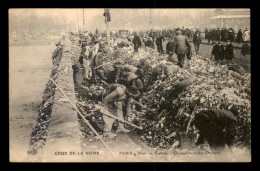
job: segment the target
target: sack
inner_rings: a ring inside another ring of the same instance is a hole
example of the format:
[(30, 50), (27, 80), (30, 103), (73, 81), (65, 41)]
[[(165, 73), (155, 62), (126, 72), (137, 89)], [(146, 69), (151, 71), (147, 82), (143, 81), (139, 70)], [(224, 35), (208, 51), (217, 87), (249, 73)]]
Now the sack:
[(169, 66), (166, 66), (165, 69), (165, 75), (169, 76), (174, 74), (176, 71), (177, 73), (178, 67), (179, 66), (173, 65)]
[(246, 74), (245, 73), (245, 71), (243, 67), (239, 65), (232, 65), (227, 67), (229, 68), (227, 69), (232, 70), (242, 75)]

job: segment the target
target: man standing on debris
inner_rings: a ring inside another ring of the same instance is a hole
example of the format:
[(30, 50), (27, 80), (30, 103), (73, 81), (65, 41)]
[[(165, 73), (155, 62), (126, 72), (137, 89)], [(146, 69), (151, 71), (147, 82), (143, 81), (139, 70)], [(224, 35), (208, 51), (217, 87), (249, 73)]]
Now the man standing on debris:
[(175, 52), (177, 55), (178, 59), (178, 63), (181, 68), (183, 68), (184, 60), (185, 55), (187, 51), (187, 44), (188, 42), (186, 37), (182, 35), (182, 32), (180, 31), (178, 31), (176, 32), (177, 36), (175, 38), (174, 42)]
[(195, 47), (196, 56), (198, 56), (198, 53), (201, 42), (201, 37), (199, 33), (196, 33), (193, 38), (194, 47)]
[(134, 37), (132, 43), (133, 41), (134, 47), (134, 51), (137, 52), (138, 52), (138, 48), (142, 46), (140, 37), (136, 34), (138, 33), (134, 33)]
[(166, 45), (166, 53), (170, 55), (168, 57), (172, 62), (172, 58), (171, 60), (173, 53), (174, 55), (174, 44), (173, 39), (170, 39), (168, 43)]
[(195, 117), (193, 123), (195, 126), (199, 131), (199, 137), (196, 143), (199, 147), (199, 145), (204, 143), (204, 140), (206, 140), (212, 150), (222, 150), (226, 147), (224, 146), (227, 145), (230, 147), (233, 145), (233, 141), (235, 137), (235, 125), (236, 117), (237, 113), (224, 110), (215, 110), (211, 109), (213, 110), (208, 110), (202, 111), (195, 115)]
[(156, 42), (157, 48), (158, 53), (163, 54), (163, 44), (164, 38), (162, 33), (160, 33), (160, 36), (156, 38)]

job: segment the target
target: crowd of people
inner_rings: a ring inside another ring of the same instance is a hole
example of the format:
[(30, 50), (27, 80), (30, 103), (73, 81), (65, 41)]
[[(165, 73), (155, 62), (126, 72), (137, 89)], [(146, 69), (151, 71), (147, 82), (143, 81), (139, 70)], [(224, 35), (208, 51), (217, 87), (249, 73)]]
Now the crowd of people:
[(239, 44), (243, 42), (247, 42), (247, 44), (250, 40), (250, 33), (248, 29), (247, 28), (242, 32), (240, 28), (239, 30), (236, 36), (235, 37), (235, 33), (233, 29), (234, 28), (225, 29), (227, 28), (222, 28), (221, 30), (218, 28), (213, 28), (208, 30), (206, 27), (205, 32), (205, 39), (208, 39), (208, 43), (210, 43), (210, 41), (214, 42), (215, 41), (227, 41), (239, 43)]
[[(84, 69), (84, 76), (83, 85), (88, 85), (93, 86), (101, 82), (105, 87), (103, 92), (98, 96), (93, 96), (92, 98), (102, 102), (102, 105), (111, 113), (117, 117), (131, 122), (131, 110), (133, 101), (139, 101), (143, 94), (144, 84), (143, 77), (144, 79), (143, 70), (130, 65), (123, 65), (119, 62), (112, 63), (106, 60), (109, 53), (113, 53), (118, 48), (128, 46), (134, 46), (134, 53), (138, 53), (138, 49), (141, 47), (150, 48), (154, 49), (156, 44), (158, 53), (163, 54), (163, 43), (166, 37), (170, 38), (166, 45), (166, 53), (169, 54), (169, 61), (176, 52), (179, 67), (183, 68), (185, 57), (191, 61), (192, 53), (190, 41), (192, 41), (194, 45), (196, 55), (198, 56), (200, 45), (202, 41), (201, 31), (198, 29), (181, 28), (157, 31), (159, 30), (143, 31), (131, 33), (124, 40), (126, 41), (117, 41), (121, 38), (119, 34), (120, 33), (110, 34), (110, 45), (107, 41), (107, 35), (96, 30), (95, 35), (89, 32), (77, 33), (71, 33), (72, 35), (79, 36), (82, 50), (79, 59), (79, 63)], [(218, 63), (226, 58), (228, 64), (234, 57), (234, 50), (231, 42), (240, 39), (238, 34), (236, 39), (230, 31), (223, 28), (221, 32), (219, 29), (210, 29), (208, 32), (206, 28), (205, 34), (206, 38), (213, 41), (213, 46), (211, 55), (211, 59), (216, 61)], [(105, 124), (104, 134), (108, 135), (110, 137), (116, 136), (112, 129), (115, 119), (109, 117), (105, 115), (103, 117)], [(126, 125), (119, 124), (117, 131), (125, 132), (129, 132)], [(250, 49), (247, 43), (243, 43), (245, 47), (242, 54), (248, 54), (248, 48)], [(227, 41), (227, 45), (225, 46), (221, 44), (220, 40)], [(224, 113), (220, 117), (231, 117)], [(141, 108), (138, 104), (135, 109), (140, 110)], [(219, 41), (216, 44), (215, 40)]]

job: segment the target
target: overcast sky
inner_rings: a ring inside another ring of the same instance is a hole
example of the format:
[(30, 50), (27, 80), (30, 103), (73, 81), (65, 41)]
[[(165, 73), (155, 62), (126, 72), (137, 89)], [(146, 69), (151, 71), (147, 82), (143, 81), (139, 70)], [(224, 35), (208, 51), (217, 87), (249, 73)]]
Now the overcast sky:
[[(168, 16), (174, 18), (183, 15), (189, 15), (195, 18), (198, 15), (202, 13), (211, 12), (216, 9), (158, 9), (152, 9), (151, 12), (149, 8), (139, 9), (118, 9), (110, 8), (110, 12), (112, 20), (111, 26), (115, 25), (116, 22), (123, 21), (122, 23), (129, 23), (128, 18), (139, 20), (141, 21), (140, 25), (144, 25), (143, 21), (146, 21), (146, 24), (149, 23), (150, 11), (152, 17), (159, 16)], [(18, 16), (25, 15), (29, 15), (33, 12), (36, 16), (62, 16), (68, 23), (73, 22), (76, 26), (79, 20), (79, 25), (82, 26), (83, 16), (83, 9), (44, 9), (38, 8), (36, 9), (10, 9), (10, 14)], [(84, 14), (86, 25), (86, 29), (92, 30), (95, 28), (104, 28), (105, 26), (103, 14), (104, 10), (103, 8), (92, 9), (86, 8), (84, 10)], [(77, 14), (79, 19), (77, 21)], [(143, 20), (142, 22), (141, 17)]]

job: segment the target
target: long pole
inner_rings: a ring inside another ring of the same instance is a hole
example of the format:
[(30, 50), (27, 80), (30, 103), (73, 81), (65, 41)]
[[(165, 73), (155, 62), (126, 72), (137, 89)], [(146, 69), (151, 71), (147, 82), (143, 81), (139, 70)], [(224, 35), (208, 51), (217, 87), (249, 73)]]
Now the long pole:
[(51, 77), (50, 79), (61, 92), (71, 104), (81, 117), (89, 127), (96, 135), (101, 141), (110, 152), (113, 156), (116, 160), (117, 158), (116, 156), (113, 152), (104, 141), (102, 138), (91, 125), (89, 122), (90, 121), (87, 121), (83, 115), (71, 101), (64, 92), (55, 82)]
[(107, 109), (102, 107), (102, 108), (99, 108), (102, 110), (103, 109), (103, 111), (99, 111), (103, 114), (118, 120), (124, 123), (126, 123), (132, 126), (141, 130), (142, 130), (142, 128), (135, 125), (123, 119), (117, 117), (113, 115), (111, 115)]
[(83, 33), (85, 30), (85, 23), (84, 12), (84, 8), (83, 10)]
[(78, 34), (79, 32), (79, 22), (78, 11), (77, 12), (77, 20), (78, 30)]
[(150, 31), (152, 28), (152, 19), (151, 12), (152, 12), (150, 7)]

